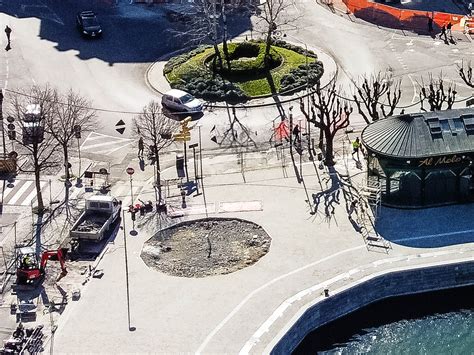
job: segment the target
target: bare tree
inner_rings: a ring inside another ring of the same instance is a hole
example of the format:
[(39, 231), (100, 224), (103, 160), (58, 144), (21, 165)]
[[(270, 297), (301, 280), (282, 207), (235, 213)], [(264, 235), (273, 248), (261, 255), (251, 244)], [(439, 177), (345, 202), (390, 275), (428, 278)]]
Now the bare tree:
[(169, 146), (173, 143), (172, 134), (177, 131), (179, 124), (177, 121), (167, 118), (161, 111), (161, 105), (155, 101), (151, 101), (148, 105), (144, 107), (142, 113), (134, 118), (133, 122), (134, 126), (134, 132), (137, 136), (141, 136), (150, 149), (155, 161), (155, 171), (156, 181), (155, 186), (158, 190), (158, 196), (157, 200), (161, 205), (162, 199), (160, 164), (159, 154), (161, 150)]
[(458, 65), (458, 70), (459, 74), (462, 79), (469, 87), (474, 88), (473, 69), (470, 61), (466, 63), (466, 66), (463, 61), (459, 67)]
[[(220, 15), (217, 9), (217, 0), (197, 0), (192, 3), (194, 9), (194, 13), (188, 17), (185, 26), (179, 26), (176, 28), (168, 30), (171, 33), (181, 41), (188, 45), (196, 45), (211, 42), (213, 46), (215, 53), (213, 64), (215, 70), (218, 64), (221, 70), (223, 67), (223, 61), (221, 53), (218, 46), (220, 42), (219, 33), (220, 20), (219, 22)], [(225, 43), (225, 51), (227, 51), (227, 43)]]
[(300, 109), (308, 122), (312, 123), (315, 127), (320, 129), (324, 133), (325, 147), (324, 151), (325, 157), (324, 162), (326, 166), (331, 166), (335, 165), (333, 152), (334, 148), (334, 139), (337, 132), (349, 126), (350, 115), (353, 111), (353, 109), (346, 100), (342, 99), (335, 85), (334, 81), (329, 88), (323, 91), (318, 83), (316, 87), (315, 94), (311, 95), (311, 107), (306, 109), (303, 99), (300, 99)]
[(42, 174), (50, 169), (58, 166), (57, 159), (57, 154), (58, 143), (45, 129), (45, 123), (53, 116), (56, 109), (57, 99), (57, 92), (49, 86), (41, 87), (35, 86), (28, 90), (23, 90), (11, 95), (9, 102), (8, 114), (14, 118), (19, 130), (14, 140), (19, 153), (26, 156), (33, 170), (24, 169), (23, 172), (33, 172), (35, 177), (35, 184), (38, 206), (37, 205), (38, 214), (43, 215), (45, 208), (41, 188), (41, 183), (40, 179)]
[(446, 107), (444, 109), (452, 109), (453, 104), (454, 104), (457, 92), (456, 89), (455, 84), (452, 82), (445, 85), (444, 79), (441, 73), (437, 80), (433, 78), (432, 74), (429, 74), (429, 81), (426, 86), (424, 82), (422, 77), (421, 79), (421, 83), (419, 83), (420, 89), (420, 95), (421, 109), (424, 110), (424, 103), (426, 99), (430, 107), (430, 111), (442, 110), (445, 103)]
[[(65, 95), (58, 95), (58, 104), (54, 105), (52, 114), (46, 117), (45, 122), (45, 128), (47, 133), (53, 137), (62, 149), (64, 163), (65, 179), (65, 200), (67, 205), (69, 199), (70, 179), (71, 179), (69, 165), (69, 154), (75, 133), (76, 126), (78, 126), (80, 132), (89, 132), (97, 128), (97, 123), (95, 119), (95, 111), (91, 108), (91, 103), (79, 94), (70, 89)], [(68, 208), (65, 212), (68, 213)]]
[[(394, 82), (391, 76), (386, 74), (379, 73), (368, 77), (364, 75), (356, 85), (356, 92), (353, 96), (359, 113), (364, 119), (368, 123), (393, 115), (394, 111), (400, 100), (401, 96), (400, 81)], [(382, 102), (386, 98), (386, 104)]]
[(257, 17), (265, 24), (265, 50), (264, 63), (268, 66), (270, 57), (270, 53), (272, 42), (272, 35), (277, 30), (284, 30), (285, 26), (289, 25), (297, 20), (299, 16), (297, 15), (291, 15), (291, 9), (295, 7), (295, 2), (292, 0), (266, 0), (263, 4), (263, 8), (257, 13)]

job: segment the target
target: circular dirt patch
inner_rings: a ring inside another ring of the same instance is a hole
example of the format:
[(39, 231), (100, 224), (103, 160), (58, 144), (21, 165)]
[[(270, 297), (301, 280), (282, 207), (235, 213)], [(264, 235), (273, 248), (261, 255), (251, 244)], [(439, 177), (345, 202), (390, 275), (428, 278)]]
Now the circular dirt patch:
[(259, 225), (246, 221), (231, 219), (211, 219), (189, 222), (168, 228), (146, 242), (142, 250), (141, 257), (147, 266), (170, 275), (185, 277), (203, 277), (212, 275), (227, 274), (239, 270), (256, 262), (269, 251), (271, 239), (268, 235)]

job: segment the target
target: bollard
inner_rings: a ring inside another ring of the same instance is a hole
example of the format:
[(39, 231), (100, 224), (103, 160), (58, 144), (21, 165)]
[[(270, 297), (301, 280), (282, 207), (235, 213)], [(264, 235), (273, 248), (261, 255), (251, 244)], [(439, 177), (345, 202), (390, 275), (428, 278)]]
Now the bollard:
[(186, 208), (186, 192), (185, 190), (181, 190), (182, 204), (182, 208)]

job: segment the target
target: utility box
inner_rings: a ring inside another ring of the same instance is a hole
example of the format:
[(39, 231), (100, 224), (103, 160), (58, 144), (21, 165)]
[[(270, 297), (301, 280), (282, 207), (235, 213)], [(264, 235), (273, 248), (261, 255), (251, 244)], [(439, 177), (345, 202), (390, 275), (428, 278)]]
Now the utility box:
[(183, 178), (186, 176), (185, 172), (185, 168), (184, 163), (185, 165), (184, 159), (184, 155), (182, 154), (177, 154), (176, 157), (176, 164), (177, 174), (179, 178)]

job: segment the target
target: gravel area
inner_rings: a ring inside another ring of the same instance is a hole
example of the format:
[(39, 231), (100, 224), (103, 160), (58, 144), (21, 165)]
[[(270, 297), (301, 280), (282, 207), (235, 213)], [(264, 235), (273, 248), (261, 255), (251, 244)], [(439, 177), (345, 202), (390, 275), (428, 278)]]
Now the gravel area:
[(250, 222), (232, 219), (210, 219), (204, 220), (187, 222), (170, 228), (163, 231), (147, 241), (142, 250), (141, 256), (147, 266), (170, 275), (184, 277), (203, 277), (231, 273), (253, 264), (269, 251), (271, 239), (268, 235), (260, 226)]

